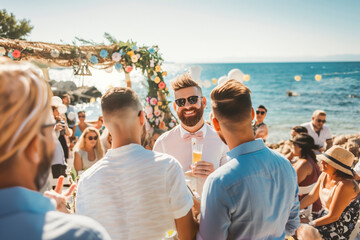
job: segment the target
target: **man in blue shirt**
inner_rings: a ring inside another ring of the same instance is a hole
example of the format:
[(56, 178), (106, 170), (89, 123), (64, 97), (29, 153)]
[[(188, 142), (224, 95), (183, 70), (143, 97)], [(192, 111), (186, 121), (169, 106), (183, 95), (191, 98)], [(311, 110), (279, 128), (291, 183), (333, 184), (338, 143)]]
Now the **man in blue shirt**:
[[(55, 211), (55, 207), (60, 210), (64, 208), (64, 202), (60, 201), (54, 204), (50, 199), (37, 192), (47, 182), (56, 140), (53, 129), (56, 122), (51, 117), (50, 102), (52, 94), (46, 81), (39, 76), (40, 70), (35, 68), (29, 63), (17, 63), (0, 59), (0, 130), (1, 134), (0, 145), (0, 239), (110, 239), (109, 235), (101, 225), (90, 218), (62, 213)], [(56, 200), (62, 200), (59, 196)]]
[(250, 95), (250, 90), (241, 83), (235, 80), (231, 80), (216, 87), (211, 93), (213, 117), (212, 121), (215, 129), (222, 140), (228, 144), (230, 150), (228, 154), (229, 162), (211, 174), (206, 180), (202, 194), (200, 228), (196, 239), (212, 239), (216, 240), (227, 239), (284, 239), (286, 235), (292, 235), (300, 224), (299, 219), (299, 211), (298, 190), (296, 173), (287, 159), (266, 147), (261, 139), (255, 140), (251, 124), (254, 115)]

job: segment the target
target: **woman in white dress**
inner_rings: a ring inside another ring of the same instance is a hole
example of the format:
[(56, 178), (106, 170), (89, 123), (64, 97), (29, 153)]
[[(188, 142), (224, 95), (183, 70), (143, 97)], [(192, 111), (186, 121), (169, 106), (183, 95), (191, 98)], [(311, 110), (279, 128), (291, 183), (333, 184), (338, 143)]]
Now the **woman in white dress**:
[(99, 132), (96, 128), (92, 127), (87, 127), (82, 134), (79, 139), (75, 147), (74, 162), (74, 167), (79, 175), (79, 171), (83, 171), (87, 169), (93, 165), (97, 161), (101, 159), (104, 155), (104, 150), (102, 145), (100, 141), (100, 136)]

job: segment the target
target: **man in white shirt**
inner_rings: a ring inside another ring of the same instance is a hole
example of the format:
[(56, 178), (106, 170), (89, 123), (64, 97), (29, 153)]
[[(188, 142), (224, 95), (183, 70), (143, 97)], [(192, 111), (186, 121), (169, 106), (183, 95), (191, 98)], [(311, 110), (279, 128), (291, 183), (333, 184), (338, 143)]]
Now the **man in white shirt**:
[[(313, 114), (311, 122), (301, 124), (301, 126), (303, 126), (307, 128), (308, 132), (309, 135), (313, 137), (315, 144), (319, 146), (320, 148), (319, 150), (322, 152), (332, 147), (333, 143), (332, 136), (330, 129), (326, 126), (324, 125), (326, 121), (326, 114), (324, 111), (320, 110), (316, 110)], [(325, 148), (325, 144), (326, 142), (326, 146)]]
[(82, 175), (79, 182), (76, 203), (76, 213), (92, 217), (102, 223), (113, 239), (163, 239), (167, 232), (177, 230), (180, 239), (192, 239), (196, 232), (196, 225), (192, 213), (193, 200), (187, 188), (181, 166), (176, 159), (168, 155), (147, 150), (140, 145), (142, 130), (145, 120), (140, 101), (132, 89), (123, 87), (110, 88), (102, 98), (102, 108), (105, 124), (112, 137), (112, 148), (108, 150), (104, 158), (95, 164)]
[[(217, 168), (223, 165), (227, 162), (226, 153), (228, 152), (228, 148), (221, 140), (216, 133), (210, 126), (206, 124), (203, 118), (203, 113), (206, 106), (206, 98), (202, 95), (202, 91), (200, 87), (192, 78), (189, 74), (183, 74), (183, 75), (174, 80), (171, 84), (174, 91), (175, 97), (174, 107), (181, 122), (181, 124), (173, 129), (161, 135), (155, 143), (153, 151), (156, 151), (166, 153), (175, 157), (181, 164), (184, 172), (189, 170), (192, 163), (192, 153), (191, 138), (196, 138), (203, 144), (202, 157), (200, 161), (192, 165), (192, 174), (198, 177), (202, 177), (202, 181)], [(203, 182), (198, 190), (201, 195)]]

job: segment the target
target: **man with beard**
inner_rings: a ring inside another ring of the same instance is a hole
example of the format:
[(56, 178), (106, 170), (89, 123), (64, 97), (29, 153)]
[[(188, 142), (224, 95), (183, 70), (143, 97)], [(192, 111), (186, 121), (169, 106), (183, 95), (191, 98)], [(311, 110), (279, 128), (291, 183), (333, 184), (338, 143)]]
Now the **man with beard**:
[(252, 106), (249, 89), (237, 80), (230, 80), (213, 89), (211, 93), (213, 118), (213, 126), (223, 141), (226, 141), (230, 149), (228, 153), (229, 162), (209, 176), (205, 183), (201, 201), (201, 211), (200, 228), (196, 239), (216, 240), (221, 239), (284, 239), (286, 235), (292, 235), (299, 226), (299, 207), (297, 177), (295, 171), (288, 160), (278, 153), (267, 148), (262, 139), (255, 139), (251, 124), (255, 114)]
[[(199, 179), (197, 186), (197, 190), (201, 195), (203, 182), (213, 171), (227, 162), (226, 158), (227, 146), (220, 140), (215, 131), (203, 120), (203, 113), (206, 106), (206, 98), (202, 95), (202, 91), (198, 84), (193, 80), (190, 74), (184, 74), (173, 81), (171, 85), (174, 91), (175, 98), (174, 107), (181, 122), (180, 125), (161, 135), (155, 143), (153, 151), (166, 153), (173, 156), (181, 163), (184, 172), (189, 171), (191, 166), (192, 174)], [(192, 143), (191, 138), (196, 138), (200, 144), (203, 144), (202, 157), (200, 161), (192, 165)]]
[[(8, 62), (4, 59), (0, 59), (0, 129), (1, 133), (0, 146), (0, 239), (110, 239), (104, 228), (98, 223), (86, 217), (73, 216), (55, 211), (55, 207), (50, 199), (37, 192), (43, 187), (47, 180), (55, 146), (54, 126), (55, 122), (51, 115), (50, 105), (51, 93), (49, 86), (39, 75), (40, 70), (27, 63)], [(65, 210), (65, 196), (58, 195), (55, 199), (55, 194), (49, 193), (56, 201), (58, 210)]]

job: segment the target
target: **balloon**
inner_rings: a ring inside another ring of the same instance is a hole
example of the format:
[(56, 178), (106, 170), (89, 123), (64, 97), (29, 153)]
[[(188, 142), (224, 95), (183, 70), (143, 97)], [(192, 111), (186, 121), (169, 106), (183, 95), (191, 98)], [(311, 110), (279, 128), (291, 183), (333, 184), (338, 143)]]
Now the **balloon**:
[(250, 75), (246, 74), (245, 76), (244, 74), (244, 78), (243, 76), (244, 81), (249, 81), (250, 79)]
[(322, 75), (318, 74), (315, 75), (315, 80), (317, 81), (321, 81), (322, 79)]
[(202, 69), (202, 67), (198, 66), (194, 66), (190, 67), (190, 68), (189, 72), (193, 80), (197, 82), (200, 82), (200, 77)]
[(212, 82), (214, 85), (217, 83), (217, 79), (215, 78), (214, 79), (213, 77)]
[(207, 88), (211, 87), (211, 82), (209, 80), (205, 80), (203, 83), (203, 85), (206, 89)]
[(241, 82), (244, 80), (244, 74), (241, 70), (237, 69), (232, 69), (228, 74), (228, 78), (229, 80), (234, 79)]
[(58, 107), (58, 112), (61, 114), (65, 114), (67, 112), (67, 108), (64, 104), (60, 104)]
[(62, 104), (62, 100), (61, 98), (57, 96), (53, 96), (51, 100), (51, 106), (55, 106), (57, 107), (61, 105)]
[(298, 75), (294, 77), (295, 81), (300, 81), (301, 80), (301, 76)]
[(73, 112), (69, 112), (67, 116), (70, 121), (76, 120), (75, 119), (75, 113)]
[(96, 101), (94, 97), (93, 96), (90, 100), (90, 103), (94, 103)]
[(219, 78), (218, 81), (218, 85), (219, 85), (227, 81), (228, 80), (227, 76), (223, 76)]

